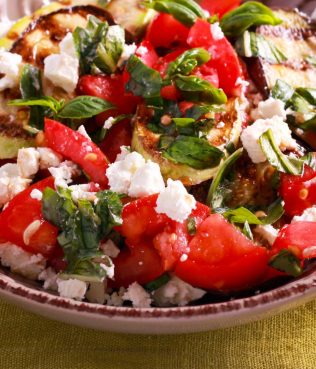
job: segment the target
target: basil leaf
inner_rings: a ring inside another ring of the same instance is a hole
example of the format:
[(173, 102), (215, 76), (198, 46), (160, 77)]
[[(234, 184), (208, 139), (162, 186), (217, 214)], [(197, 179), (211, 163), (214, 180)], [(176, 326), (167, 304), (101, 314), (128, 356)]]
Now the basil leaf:
[(262, 224), (261, 220), (256, 217), (251, 211), (246, 208), (242, 207), (239, 208), (231, 210), (229, 210), (223, 213), (223, 215), (229, 222), (234, 223), (240, 223), (245, 224), (243, 223), (248, 222), (248, 224), (258, 224), (256, 225)]
[(187, 221), (187, 228), (189, 235), (193, 236), (195, 235), (197, 230), (196, 226), (196, 222), (195, 218), (191, 217), (189, 217)]
[(297, 175), (302, 174), (303, 170), (304, 162), (299, 159), (289, 157), (283, 154), (279, 148), (276, 144), (274, 140), (272, 130), (270, 129), (260, 137), (259, 142), (262, 150), (270, 164), (274, 167), (281, 172)]
[(197, 101), (201, 103), (216, 104), (223, 104), (227, 102), (227, 97), (222, 89), (219, 89), (215, 87), (209, 82), (198, 77), (192, 76), (187, 76), (177, 75), (175, 79), (175, 83), (177, 87), (182, 93), (185, 99), (191, 101)]
[(303, 160), (305, 164), (312, 168), (314, 170), (316, 170), (316, 154), (313, 152), (309, 152), (309, 153), (302, 157), (301, 160)]
[(11, 100), (8, 104), (8, 105), (13, 106), (27, 106), (34, 107), (32, 106), (44, 107), (48, 108), (54, 112), (56, 115), (64, 103), (64, 101), (59, 101), (52, 97), (45, 96), (45, 97), (38, 98), (20, 99)]
[(130, 79), (126, 86), (126, 91), (131, 92), (135, 95), (144, 97), (146, 99), (160, 98), (160, 91), (162, 87), (162, 79), (159, 72), (153, 69), (148, 67), (136, 56), (132, 55), (129, 59), (127, 65), (127, 70), (130, 75)]
[(170, 63), (167, 69), (166, 78), (169, 79), (173, 77), (178, 74), (185, 75), (189, 75), (196, 67), (206, 63), (210, 60), (211, 56), (205, 49), (199, 48), (193, 48), (195, 49), (188, 50), (176, 58), (176, 60)]
[(107, 101), (101, 98), (90, 96), (79, 96), (65, 104), (62, 108), (57, 114), (59, 118), (78, 119), (90, 118), (103, 112), (107, 110), (113, 109), (113, 105)]
[(247, 220), (244, 224), (243, 230), (242, 231), (244, 235), (248, 238), (253, 241), (254, 240), (252, 232), (248, 222)]
[(271, 93), (273, 98), (281, 100), (285, 103), (287, 103), (292, 97), (294, 93), (294, 89), (288, 84), (282, 80), (278, 79), (276, 82), (275, 86), (273, 88)]
[(176, 163), (185, 164), (193, 168), (198, 169), (204, 169), (216, 167), (220, 162), (225, 153), (213, 146), (209, 144), (206, 140), (195, 137), (185, 136), (178, 136), (171, 144), (163, 154), (162, 153), (163, 157)]
[(60, 274), (60, 277), (69, 279), (72, 278), (82, 280), (86, 282), (99, 282), (103, 280), (107, 275), (106, 270), (98, 263), (92, 262), (94, 261), (87, 259), (89, 260), (79, 260), (72, 266), (67, 268), (67, 272)]
[(168, 273), (164, 274), (152, 281), (144, 285), (144, 287), (147, 291), (152, 292), (156, 290), (164, 285), (169, 282), (171, 278), (170, 277)]
[(314, 106), (316, 106), (316, 89), (312, 88), (298, 88), (294, 91), (299, 95), (302, 96), (308, 103)]
[(236, 151), (223, 162), (220, 167), (216, 175), (213, 180), (208, 193), (207, 199), (207, 203), (210, 207), (214, 209), (221, 208), (224, 200), (223, 192), (221, 188), (221, 185), (230, 170), (235, 163), (241, 156), (243, 152), (242, 147)]
[(276, 200), (269, 206), (267, 211), (268, 215), (265, 217), (260, 219), (262, 222), (262, 224), (269, 225), (269, 224), (273, 224), (280, 219), (283, 215), (285, 211), (283, 205), (284, 203), (282, 199), (280, 198), (279, 198)]
[(173, 118), (172, 121), (177, 125), (175, 126), (182, 127), (186, 127), (192, 125), (192, 123), (195, 123), (195, 119), (189, 118)]
[(301, 275), (303, 271), (300, 260), (293, 254), (288, 250), (287, 249), (283, 249), (275, 256), (269, 261), (269, 265), (273, 268), (286, 273), (291, 276), (296, 277), (300, 276)]
[(254, 26), (265, 25), (272, 25), (274, 26), (282, 23), (282, 20), (275, 16), (272, 10), (260, 3), (255, 1), (250, 1), (240, 6), (236, 9), (229, 12), (221, 19), (220, 25), (225, 35), (229, 37), (237, 37), (250, 28)]

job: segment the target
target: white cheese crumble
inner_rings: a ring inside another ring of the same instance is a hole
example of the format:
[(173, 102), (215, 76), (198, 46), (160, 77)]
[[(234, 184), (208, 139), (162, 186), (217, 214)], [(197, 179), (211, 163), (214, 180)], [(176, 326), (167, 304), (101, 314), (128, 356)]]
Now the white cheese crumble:
[(36, 189), (33, 189), (30, 194), (30, 197), (33, 199), (40, 201), (42, 200), (43, 194), (40, 190)]
[(170, 218), (176, 221), (181, 222), (187, 219), (190, 214), (191, 214), (192, 210), (196, 208), (196, 201), (194, 197), (188, 193), (182, 182), (178, 180), (174, 181), (172, 179), (168, 179), (166, 188), (160, 192), (157, 201), (157, 205), (156, 209), (157, 213), (161, 213), (165, 214)]
[(54, 182), (56, 189), (59, 185), (59, 187), (67, 188), (69, 183), (73, 180), (72, 179), (73, 175), (78, 172), (78, 168), (73, 162), (69, 161), (63, 161), (58, 167), (54, 167), (48, 168), (48, 169), (51, 174), (55, 179), (55, 184)]
[(304, 221), (311, 222), (316, 222), (316, 206), (315, 206), (313, 207), (312, 207), (305, 209), (303, 213), (299, 216), (294, 216), (292, 220), (292, 224), (294, 222)]
[(12, 23), (9, 19), (5, 18), (4, 20), (0, 22), (0, 38), (5, 37), (10, 29), (14, 23), (13, 21)]
[(282, 118), (278, 116), (274, 116), (273, 118), (269, 119), (260, 119), (248, 127), (242, 132), (241, 137), (241, 141), (249, 156), (254, 163), (258, 163), (265, 162), (266, 158), (261, 148), (259, 143), (259, 139), (263, 133), (265, 133), (268, 129), (272, 130), (275, 141), (282, 151), (286, 149), (295, 150), (297, 146), (296, 141), (292, 138), (290, 128), (289, 130), (288, 124), (284, 122)]
[(40, 147), (36, 149), (39, 152), (40, 156), (39, 163), (40, 169), (47, 169), (50, 167), (57, 167), (61, 164), (62, 160), (62, 156), (51, 149), (46, 147)]
[(4, 91), (4, 90), (9, 88), (13, 88), (18, 85), (19, 80), (20, 70), (22, 59), (21, 55), (16, 54), (8, 52), (3, 49), (0, 49), (0, 74), (4, 76), (0, 80), (0, 91)]
[(79, 133), (91, 141), (91, 139), (86, 130), (84, 126), (85, 125), (80, 125), (77, 131)]
[(136, 53), (140, 56), (145, 56), (149, 51), (147, 47), (143, 46), (139, 46), (137, 49)]
[(73, 185), (68, 187), (71, 191), (71, 195), (74, 202), (78, 202), (78, 200), (82, 200), (94, 201), (96, 198), (96, 193), (90, 191), (90, 185), (88, 184), (81, 184), (79, 185)]
[(271, 225), (258, 225), (257, 227), (256, 225), (255, 232), (258, 234), (264, 239), (272, 246), (274, 243), (278, 235), (279, 231), (279, 230), (275, 228)]
[(34, 148), (23, 148), (18, 151), (17, 164), (19, 169), (19, 173), (21, 177), (26, 178), (31, 178), (39, 171), (40, 156), (39, 152)]
[(121, 161), (124, 159), (125, 159), (126, 156), (131, 153), (131, 148), (128, 146), (121, 146), (120, 148), (121, 152), (117, 155), (116, 160), (116, 162)]
[(152, 300), (151, 299), (150, 294), (140, 285), (136, 282), (134, 282), (129, 286), (127, 290), (124, 294), (122, 298), (123, 298), (123, 300), (131, 301), (133, 305), (133, 307), (140, 308), (149, 308), (151, 305)]
[(27, 226), (28, 227), (24, 230), (23, 237), (23, 242), (26, 244), (24, 245), (28, 245), (30, 244), (30, 240), (39, 229), (41, 225), (41, 221), (39, 220), (35, 220)]
[(188, 259), (188, 255), (186, 254), (182, 254), (180, 258), (180, 262), (184, 262)]
[(46, 264), (46, 260), (43, 256), (39, 254), (35, 255), (25, 251), (20, 247), (10, 243), (0, 244), (0, 256), (2, 265), (6, 267), (10, 267), (11, 271), (33, 280), (36, 280), (41, 272), (45, 269)]
[[(104, 262), (100, 264), (101, 268), (106, 271), (106, 277), (112, 279), (114, 279), (114, 271), (115, 267), (111, 259), (107, 257), (108, 258), (105, 258)], [(103, 263), (106, 262), (107, 262), (107, 264)]]
[(118, 67), (120, 67), (127, 61), (128, 61), (131, 56), (135, 54), (137, 47), (134, 42), (133, 44), (129, 45), (125, 44), (123, 50), (123, 51), (118, 62)]
[(112, 240), (107, 240), (106, 242), (101, 244), (100, 247), (100, 248), (104, 254), (105, 255), (112, 258), (116, 258), (120, 252), (120, 250), (115, 244)]
[(108, 293), (106, 295), (106, 304), (109, 306), (116, 306), (118, 307), (123, 305), (123, 295), (126, 293), (126, 289), (123, 287), (121, 287), (118, 292)]
[(285, 108), (285, 103), (281, 100), (270, 97), (270, 98), (264, 101), (260, 101), (258, 105), (257, 112), (257, 114), (258, 118), (267, 119), (272, 118), (275, 116), (281, 117), (284, 121), (286, 119), (286, 115), (287, 115)]
[(38, 280), (43, 281), (44, 281), (43, 288), (47, 290), (52, 290), (57, 291), (58, 288), (57, 283), (58, 274), (56, 274), (55, 270), (51, 267), (49, 267), (44, 270), (38, 275)]
[(62, 297), (74, 299), (80, 301), (84, 299), (87, 289), (87, 284), (84, 282), (80, 280), (75, 279), (71, 279), (65, 280), (57, 279), (58, 291), (59, 295)]
[(105, 121), (103, 127), (106, 130), (110, 129), (113, 125), (115, 121), (115, 118), (114, 117), (110, 117), (106, 120)]
[(212, 34), (214, 40), (220, 40), (224, 38), (224, 34), (220, 26), (219, 22), (216, 22), (210, 25), (211, 30), (211, 34)]
[(59, 44), (60, 52), (62, 54), (68, 55), (71, 57), (75, 59), (79, 57), (78, 56), (75, 45), (73, 37), (73, 35), (70, 31)]
[(167, 283), (158, 289), (153, 293), (153, 297), (155, 304), (162, 307), (175, 305), (184, 306), (193, 301), (199, 299), (204, 296), (206, 292), (202, 289), (196, 288), (178, 278), (173, 276)]

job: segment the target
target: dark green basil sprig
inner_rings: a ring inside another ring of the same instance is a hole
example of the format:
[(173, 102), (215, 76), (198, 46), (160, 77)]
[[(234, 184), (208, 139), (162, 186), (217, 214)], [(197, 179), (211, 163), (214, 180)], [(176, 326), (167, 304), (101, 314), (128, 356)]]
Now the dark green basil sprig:
[(291, 276), (296, 277), (300, 276), (303, 272), (303, 269), (301, 265), (301, 261), (292, 253), (289, 250), (283, 249), (269, 261), (269, 265), (273, 268), (285, 273)]
[(114, 227), (122, 223), (121, 215), (123, 207), (120, 198), (116, 193), (109, 191), (102, 191), (96, 194), (98, 200), (96, 205), (86, 200), (79, 200), (76, 205), (72, 199), (70, 190), (59, 188), (57, 192), (50, 188), (46, 188), (43, 193), (42, 206), (42, 211), (45, 219), (52, 223), (60, 229), (60, 233), (58, 237), (58, 241), (64, 252), (65, 261), (67, 262), (67, 267), (64, 273), (67, 277), (74, 277), (86, 281), (102, 281), (106, 276), (106, 269), (100, 264), (111, 265), (111, 261), (99, 251), (99, 244), (101, 240), (108, 236)]
[(243, 34), (245, 31), (254, 26), (265, 25), (270, 25), (274, 26), (282, 23), (282, 20), (275, 15), (271, 9), (261, 3), (254, 1), (250, 1), (240, 6), (236, 9), (229, 12), (221, 19), (220, 24), (223, 31), (226, 36), (235, 38)]

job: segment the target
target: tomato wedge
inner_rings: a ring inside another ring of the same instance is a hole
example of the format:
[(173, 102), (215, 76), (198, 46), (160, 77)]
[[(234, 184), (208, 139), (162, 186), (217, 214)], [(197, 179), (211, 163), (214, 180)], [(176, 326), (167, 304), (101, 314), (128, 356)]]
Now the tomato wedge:
[(90, 140), (78, 132), (73, 130), (58, 122), (49, 119), (45, 119), (45, 125), (44, 129), (46, 142), (49, 147), (66, 158), (71, 160), (82, 168), (91, 181), (95, 182), (106, 188), (108, 181), (105, 173), (108, 166), (108, 161), (106, 157), (99, 147)]
[(234, 9), (240, 5), (240, 0), (203, 0), (199, 2), (201, 7), (206, 10), (212, 15), (213, 15), (217, 14), (220, 18), (226, 13)]
[(195, 286), (209, 290), (214, 290), (227, 292), (244, 289), (254, 286), (261, 281), (268, 269), (268, 261), (269, 257), (268, 252), (265, 248), (256, 245), (246, 237), (232, 225), (225, 220), (221, 215), (215, 214), (211, 214), (198, 228), (197, 234), (190, 243), (188, 257), (187, 261), (178, 261), (176, 265), (175, 274), (180, 278)]
[[(42, 191), (48, 187), (54, 188), (54, 180), (53, 176), (36, 183), (20, 193), (10, 201), (8, 205), (0, 214), (0, 239), (6, 242), (10, 242), (19, 246), (27, 251), (35, 254), (39, 253), (48, 258), (54, 251), (57, 241), (58, 229), (43, 219), (41, 207), (41, 201), (34, 199), (30, 196), (31, 192), (35, 189)], [(35, 221), (40, 221), (40, 226), (34, 233), (30, 235), (29, 242), (25, 243), (24, 231)]]

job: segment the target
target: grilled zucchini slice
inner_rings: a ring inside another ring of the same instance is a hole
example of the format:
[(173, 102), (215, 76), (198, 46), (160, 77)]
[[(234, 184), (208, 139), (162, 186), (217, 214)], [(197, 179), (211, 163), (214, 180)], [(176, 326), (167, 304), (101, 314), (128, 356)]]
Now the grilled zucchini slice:
[[(219, 167), (207, 169), (198, 170), (186, 165), (174, 163), (163, 157), (158, 148), (160, 138), (160, 134), (157, 134), (148, 129), (146, 120), (139, 116), (135, 121), (132, 142), (132, 149), (138, 152), (146, 158), (159, 164), (163, 175), (165, 179), (170, 178), (176, 180), (180, 180), (187, 186), (199, 184), (214, 177)], [(226, 112), (222, 114), (220, 120), (225, 123), (224, 127), (218, 128), (212, 128), (209, 135), (209, 141), (211, 145), (221, 148), (225, 146), (229, 141), (237, 146), (242, 127), (242, 118), (241, 101), (236, 98), (231, 98), (226, 105)]]

